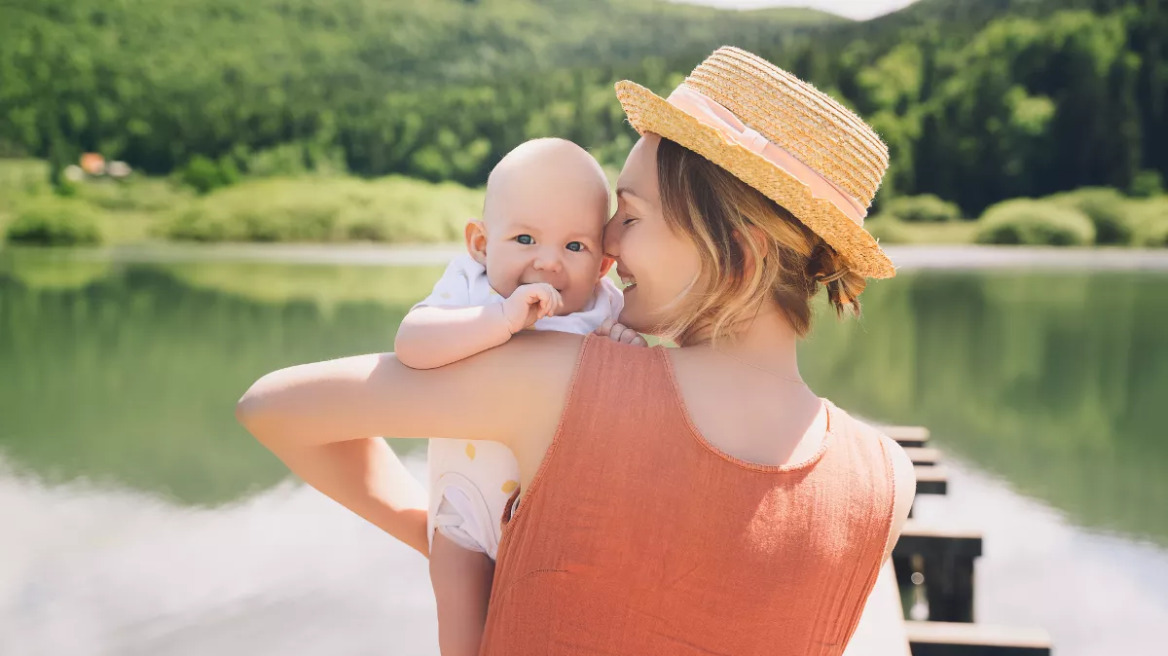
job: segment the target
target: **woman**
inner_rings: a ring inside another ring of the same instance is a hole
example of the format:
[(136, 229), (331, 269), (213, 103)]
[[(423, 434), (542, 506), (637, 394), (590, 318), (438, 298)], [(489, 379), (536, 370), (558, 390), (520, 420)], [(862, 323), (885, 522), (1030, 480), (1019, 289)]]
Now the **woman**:
[(424, 503), (379, 435), (484, 439), (507, 443), (520, 461), (522, 500), (509, 514), (499, 554), (482, 654), (842, 654), (868, 595), (907, 515), (915, 487), (911, 462), (893, 442), (812, 393), (799, 377), (795, 344), (810, 328), (810, 300), (822, 285), (836, 311), (856, 310), (866, 277), (890, 277), (895, 270), (861, 223), (887, 165), (886, 147), (866, 124), (822, 93), (750, 53), (722, 47), (665, 100), (628, 81), (617, 84), (617, 94), (640, 138), (618, 180), (618, 208), (607, 229), (604, 246), (627, 286), (621, 324), (678, 342), (678, 349), (630, 347), (605, 338), (552, 333), (532, 334), (454, 365), (430, 371), (411, 371), (386, 353), (293, 367), (264, 376), (240, 401), (238, 415), (251, 432), (308, 482), (425, 552)]

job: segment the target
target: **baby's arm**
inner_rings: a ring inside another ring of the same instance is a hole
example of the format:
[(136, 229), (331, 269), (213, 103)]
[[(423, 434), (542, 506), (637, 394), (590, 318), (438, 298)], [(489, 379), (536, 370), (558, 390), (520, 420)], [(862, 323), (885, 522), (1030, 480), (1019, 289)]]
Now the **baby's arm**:
[(537, 283), (519, 286), (512, 295), (502, 303), (465, 307), (446, 307), (422, 306), (410, 311), (400, 325), (395, 341), (395, 352), (400, 362), (414, 369), (432, 369), (458, 361), (507, 342), (513, 335), (534, 323), (539, 319), (556, 313), (563, 304), (560, 295), (552, 286), (544, 283)]
[(438, 531), (434, 536), (430, 556), (430, 573), (437, 607), (440, 653), (444, 656), (474, 656), (479, 654), (491, 591), (495, 563), (484, 553), (464, 549)]

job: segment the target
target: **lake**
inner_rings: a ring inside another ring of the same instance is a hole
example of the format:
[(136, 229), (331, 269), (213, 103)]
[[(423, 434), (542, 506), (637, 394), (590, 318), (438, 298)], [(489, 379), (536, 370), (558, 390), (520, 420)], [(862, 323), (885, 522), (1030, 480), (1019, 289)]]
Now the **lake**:
[[(283, 466), (245, 434), (232, 417), (234, 401), (259, 374), (291, 364), (391, 348), (395, 327), (441, 272), (442, 251), (387, 255), (375, 250), (244, 251), (187, 249), (118, 252), (0, 249), (0, 568), (0, 654), (435, 654), (435, 624), (424, 559), (289, 478)], [(1168, 616), (1168, 276), (1163, 264), (1133, 267), (1123, 253), (1049, 255), (1055, 265), (1027, 271), (1025, 258), (1007, 267), (954, 264), (942, 251), (912, 253), (920, 265), (868, 288), (862, 321), (838, 322), (823, 313), (801, 354), (805, 376), (817, 391), (858, 414), (882, 421), (928, 425), (951, 470), (950, 495), (918, 502), (919, 519), (985, 530), (985, 555), (977, 564), (978, 621), (1043, 626), (1052, 633), (1059, 656), (1154, 652)], [(393, 442), (413, 469), (422, 471), (420, 442)]]

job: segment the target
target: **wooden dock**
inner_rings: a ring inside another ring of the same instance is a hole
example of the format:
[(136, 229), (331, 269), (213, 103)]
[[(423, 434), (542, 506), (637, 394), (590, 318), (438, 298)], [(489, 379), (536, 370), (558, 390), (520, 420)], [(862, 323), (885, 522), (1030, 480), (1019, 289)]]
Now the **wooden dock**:
[[(845, 656), (1029, 656), (1049, 656), (1052, 652), (1050, 636), (1041, 628), (988, 625), (974, 622), (974, 570), (976, 560), (982, 555), (983, 537), (978, 530), (955, 531), (927, 525), (914, 519), (906, 525), (867, 602), (860, 623), (845, 652)], [(930, 435), (926, 428), (911, 426), (885, 426), (884, 431), (902, 446), (913, 461), (917, 478), (917, 494), (945, 495), (948, 491), (948, 477), (940, 462), (941, 452), (928, 446)], [(927, 620), (906, 620), (907, 609), (922, 604), (927, 610)]]

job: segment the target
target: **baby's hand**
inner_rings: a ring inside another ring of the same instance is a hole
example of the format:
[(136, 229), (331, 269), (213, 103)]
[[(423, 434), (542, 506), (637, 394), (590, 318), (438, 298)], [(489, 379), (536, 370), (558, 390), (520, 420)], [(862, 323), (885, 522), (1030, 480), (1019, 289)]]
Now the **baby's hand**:
[(609, 337), (611, 340), (631, 345), (644, 347), (648, 345), (646, 340), (638, 333), (634, 330), (614, 321), (609, 319), (596, 329), (595, 334)]
[(533, 283), (519, 286), (503, 303), (505, 316), (511, 333), (515, 334), (532, 325), (541, 318), (557, 314), (562, 307), (563, 303), (560, 293), (548, 283)]

